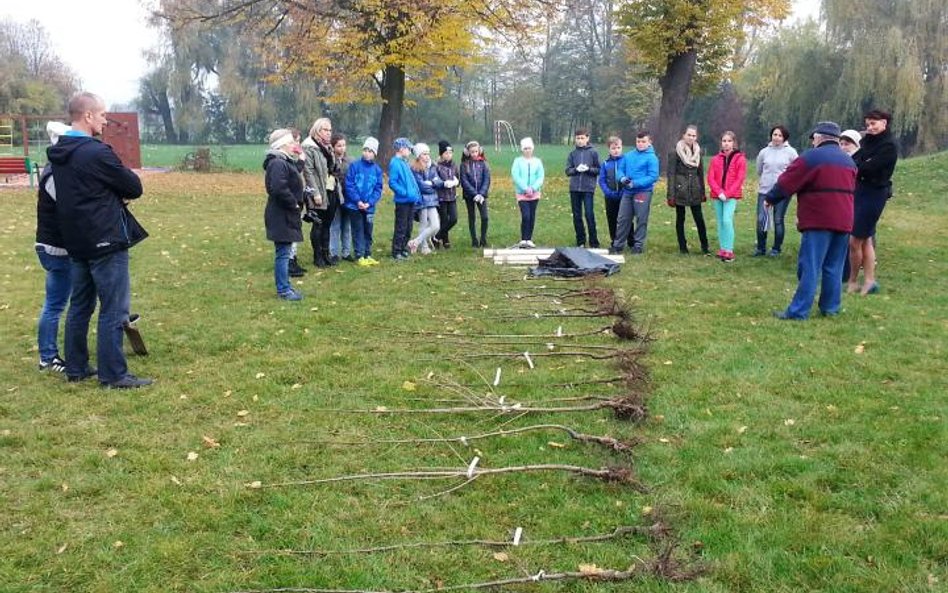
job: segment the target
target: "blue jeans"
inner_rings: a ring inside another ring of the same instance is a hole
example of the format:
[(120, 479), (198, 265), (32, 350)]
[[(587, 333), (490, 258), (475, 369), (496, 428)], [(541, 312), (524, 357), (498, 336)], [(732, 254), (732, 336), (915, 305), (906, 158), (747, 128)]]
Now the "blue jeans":
[(45, 285), (45, 297), (38, 324), (38, 347), (41, 362), (48, 362), (60, 354), (57, 344), (59, 320), (69, 300), (71, 291), (71, 263), (68, 256), (57, 256), (48, 254), (43, 246), (36, 246), (36, 252), (42, 266), (46, 272)]
[(335, 214), (330, 227), (330, 255), (334, 257), (342, 256), (347, 257), (351, 255), (352, 241), (352, 237), (350, 225), (345, 215), (348, 208), (340, 205), (336, 210)]
[(123, 324), (128, 320), (130, 303), (129, 250), (121, 250), (96, 259), (86, 260), (72, 260), (72, 294), (65, 327), (66, 375), (72, 377), (82, 376), (89, 367), (88, 327), (98, 299), (100, 306), (97, 328), (97, 363), (99, 381), (105, 383), (114, 383), (129, 374), (123, 348)]
[(370, 257), (372, 253), (374, 222), (374, 213), (369, 213), (365, 211), (356, 211), (345, 208), (344, 212), (350, 223), (353, 237), (355, 257), (357, 258)]
[(290, 282), (288, 268), (292, 247), (292, 243), (286, 242), (274, 242), (275, 249), (274, 276), (276, 289), (278, 296), (293, 290)]
[[(790, 199), (785, 199), (773, 206), (774, 241), (772, 249), (778, 252), (781, 251), (785, 235), (785, 217), (790, 203)], [(757, 251), (762, 252), (766, 251), (768, 229), (763, 226), (765, 202), (764, 198), (765, 194), (758, 194), (757, 211)]]
[(536, 218), (536, 212), (539, 200), (522, 200), (518, 202), (521, 215), (521, 241), (532, 241)]
[(848, 251), (848, 233), (820, 230), (802, 231), (798, 262), (798, 287), (791, 302), (786, 311), (787, 316), (796, 319), (807, 319), (819, 284), (820, 286), (819, 309), (825, 315), (834, 315), (840, 312), (843, 264)]
[(570, 191), (571, 208), (575, 235), (577, 245), (585, 245), (587, 241), (587, 233), (583, 223), (584, 215), (588, 233), (589, 243), (591, 247), (599, 247), (599, 243), (594, 211), (594, 192), (580, 192)]

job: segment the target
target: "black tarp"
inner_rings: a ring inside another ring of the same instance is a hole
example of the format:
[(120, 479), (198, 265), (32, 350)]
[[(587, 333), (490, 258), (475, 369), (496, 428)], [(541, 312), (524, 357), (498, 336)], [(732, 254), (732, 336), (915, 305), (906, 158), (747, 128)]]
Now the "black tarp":
[(609, 276), (620, 271), (621, 265), (581, 247), (568, 247), (566, 248), (557, 248), (549, 258), (539, 260), (537, 267), (529, 270), (530, 276), (579, 277), (593, 275), (600, 275)]

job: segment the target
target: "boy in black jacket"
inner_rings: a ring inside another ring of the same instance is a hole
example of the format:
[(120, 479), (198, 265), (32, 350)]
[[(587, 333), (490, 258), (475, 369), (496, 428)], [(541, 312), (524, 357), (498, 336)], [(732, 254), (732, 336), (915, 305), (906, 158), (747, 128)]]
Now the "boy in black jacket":
[(600, 167), (599, 155), (589, 143), (589, 132), (583, 128), (578, 128), (575, 133), (575, 148), (568, 156), (565, 171), (570, 180), (570, 194), (572, 213), (577, 246), (586, 246), (587, 240), (587, 231), (583, 223), (583, 214), (585, 210), (585, 219), (588, 232), (589, 246), (596, 249), (600, 246), (597, 233), (594, 210), (594, 194)]

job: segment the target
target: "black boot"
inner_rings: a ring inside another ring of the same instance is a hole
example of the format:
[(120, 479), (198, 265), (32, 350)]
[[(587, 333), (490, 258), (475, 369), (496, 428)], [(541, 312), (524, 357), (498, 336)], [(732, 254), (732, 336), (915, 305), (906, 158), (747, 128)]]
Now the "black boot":
[(294, 257), (290, 259), (288, 268), (290, 277), (301, 277), (305, 275), (306, 269), (299, 265), (297, 257)]
[(331, 267), (338, 265), (338, 257), (332, 257), (328, 248), (324, 248), (323, 257), (327, 263), (328, 266)]
[(316, 248), (314, 251), (314, 266), (318, 268), (325, 268), (329, 267), (329, 264), (325, 257), (323, 250), (320, 248)]

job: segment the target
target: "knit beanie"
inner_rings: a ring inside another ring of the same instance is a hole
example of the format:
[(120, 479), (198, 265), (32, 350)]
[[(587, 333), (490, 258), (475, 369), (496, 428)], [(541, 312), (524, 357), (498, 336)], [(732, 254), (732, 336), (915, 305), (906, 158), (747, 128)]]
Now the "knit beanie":
[(369, 136), (371, 137), (367, 137), (363, 145), (363, 149), (367, 149), (371, 151), (377, 155), (378, 154), (379, 142), (376, 138)]
[(439, 157), (443, 155), (447, 150), (452, 149), (453, 151), (451, 144), (445, 140), (441, 140), (438, 144), (438, 153)]
[(412, 148), (412, 144), (410, 140), (404, 137), (399, 137), (394, 141), (393, 146), (396, 151), (400, 150), (404, 148)]
[(531, 137), (524, 137), (520, 142), (520, 146), (521, 150), (532, 149), (534, 148), (534, 143)]
[(413, 155), (417, 158), (424, 154), (430, 154), (430, 149), (428, 145), (424, 143), (418, 142), (420, 143), (415, 144), (412, 149)]
[(293, 136), (291, 131), (284, 128), (273, 130), (269, 137), (270, 149), (275, 150), (279, 150), (288, 144), (292, 143), (294, 141)]

